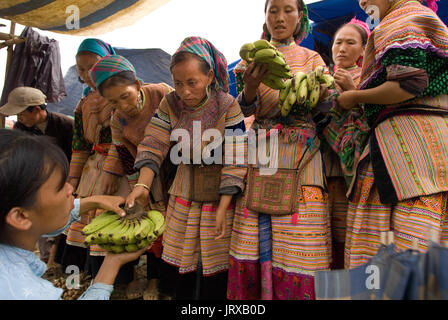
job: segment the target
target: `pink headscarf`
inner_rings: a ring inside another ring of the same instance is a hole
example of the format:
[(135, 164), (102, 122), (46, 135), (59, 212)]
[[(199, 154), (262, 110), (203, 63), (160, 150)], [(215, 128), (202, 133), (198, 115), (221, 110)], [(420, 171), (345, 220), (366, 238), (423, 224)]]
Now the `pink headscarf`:
[[(353, 24), (358, 26), (362, 28), (366, 33), (367, 34), (367, 38), (370, 36), (371, 32), (367, 23), (357, 19), (356, 16), (351, 20), (351, 21), (346, 24), (348, 25)], [(361, 55), (357, 61), (356, 64), (360, 67), (362, 67), (363, 55)]]
[(427, 6), (435, 12), (437, 12), (438, 8), (438, 6), (436, 2), (436, 1), (440, 1), (438, 0), (426, 0), (427, 4)]

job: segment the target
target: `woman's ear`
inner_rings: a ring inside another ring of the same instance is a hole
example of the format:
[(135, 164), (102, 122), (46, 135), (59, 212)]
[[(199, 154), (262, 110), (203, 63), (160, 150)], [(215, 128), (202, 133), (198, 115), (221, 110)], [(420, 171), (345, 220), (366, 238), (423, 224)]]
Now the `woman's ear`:
[(208, 79), (208, 85), (210, 86), (212, 83), (215, 77), (214, 71), (213, 70), (209, 70)]
[(142, 86), (139, 80), (137, 79), (135, 80), (135, 84), (137, 87), (137, 91), (141, 91), (139, 90), (143, 87)]
[(6, 218), (5, 220), (7, 224), (16, 229), (23, 231), (29, 230), (32, 226), (32, 222), (30, 218), (29, 219), (29, 214), (23, 209), (19, 207), (14, 207), (7, 213)]

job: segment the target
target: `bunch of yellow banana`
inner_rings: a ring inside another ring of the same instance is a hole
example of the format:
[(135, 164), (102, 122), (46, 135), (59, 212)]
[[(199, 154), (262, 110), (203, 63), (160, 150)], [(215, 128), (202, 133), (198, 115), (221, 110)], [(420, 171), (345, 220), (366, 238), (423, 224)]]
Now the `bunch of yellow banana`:
[(136, 214), (128, 214), (124, 217), (119, 217), (116, 213), (109, 211), (104, 212), (93, 219), (91, 223), (87, 225), (83, 228), (82, 233), (86, 235), (85, 244), (90, 245), (97, 244), (107, 251), (115, 253), (130, 252), (135, 252), (153, 243), (165, 230), (165, 220), (163, 216), (159, 211), (152, 210), (148, 212), (141, 211)]
[(283, 89), (286, 85), (284, 79), (288, 79), (292, 77), (290, 70), (290, 68), (286, 62), (283, 54), (274, 46), (266, 40), (262, 39), (251, 43), (244, 44), (241, 48), (239, 53), (242, 59), (248, 62), (253, 62), (266, 64), (269, 71), (269, 75), (263, 79), (262, 83), (271, 88), (277, 90)]
[(296, 73), (292, 79), (285, 80), (285, 88), (280, 90), (279, 99), (279, 106), (282, 116), (287, 116), (292, 110), (293, 106), (304, 107), (311, 109), (317, 105), (320, 94), (320, 85), (324, 84), (329, 88), (334, 87), (334, 80), (332, 76), (328, 74), (324, 74), (324, 67), (320, 66), (314, 70), (307, 73), (301, 72)]

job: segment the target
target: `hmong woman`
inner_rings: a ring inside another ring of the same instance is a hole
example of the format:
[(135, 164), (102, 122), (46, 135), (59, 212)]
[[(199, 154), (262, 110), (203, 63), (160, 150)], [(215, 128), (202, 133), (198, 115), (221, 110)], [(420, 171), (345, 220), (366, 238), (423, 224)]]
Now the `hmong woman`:
[[(101, 95), (115, 108), (110, 126), (112, 133), (112, 144), (108, 152), (111, 158), (107, 158), (104, 165), (105, 171), (112, 172), (117, 175), (126, 175), (132, 189), (137, 182), (138, 173), (133, 169), (138, 145), (144, 139), (144, 130), (154, 115), (163, 97), (173, 89), (165, 83), (155, 84), (145, 84), (137, 79), (134, 67), (126, 58), (116, 55), (110, 55), (99, 61), (90, 71), (90, 76)], [(160, 262), (161, 250), (161, 238), (152, 247), (147, 257), (147, 267), (148, 287), (143, 296), (145, 300), (157, 299), (158, 266)], [(151, 191), (150, 208), (165, 213), (167, 200), (165, 196), (167, 194), (168, 174), (169, 164), (164, 164), (164, 169), (154, 182)], [(115, 162), (109, 160), (119, 158), (122, 164), (123, 172), (120, 171), (121, 167), (115, 166)]]
[[(130, 190), (125, 178), (120, 179), (118, 175), (104, 171), (103, 165), (108, 157), (112, 159), (113, 155), (108, 155), (108, 151), (112, 142), (110, 124), (113, 108), (111, 104), (99, 94), (87, 73), (101, 58), (115, 53), (114, 49), (108, 44), (98, 39), (86, 39), (80, 44), (76, 57), (77, 68), (80, 79), (88, 85), (82, 98), (75, 109), (75, 123), (72, 150), (72, 156), (69, 173), (69, 182), (74, 188), (79, 197), (84, 198), (93, 195), (120, 195), (126, 197)], [(67, 234), (67, 244), (63, 259), (63, 265), (78, 265), (82, 271), (86, 267), (88, 272), (94, 277), (97, 273), (106, 252), (96, 245), (88, 247), (84, 244), (84, 236), (80, 233), (84, 226), (101, 211), (91, 210), (81, 216), (81, 220), (72, 224)], [(122, 269), (117, 279), (117, 284), (121, 282), (127, 283), (132, 280), (132, 268), (127, 264)], [(110, 160), (115, 166), (121, 169), (121, 163), (117, 157)]]
[[(329, 142), (339, 154), (345, 174), (351, 178), (350, 200), (347, 218), (347, 231), (345, 253), (345, 268), (352, 268), (362, 265), (377, 252), (380, 245), (380, 233), (392, 229), (397, 250), (413, 248), (416, 243), (420, 252), (425, 252), (429, 244), (431, 229), (443, 240), (448, 240), (448, 180), (446, 176), (448, 168), (448, 83), (448, 29), (433, 11), (414, 0), (384, 0), (368, 1), (362, 0), (359, 5), (366, 11), (369, 4), (376, 4), (381, 22), (373, 31), (367, 43), (359, 90), (345, 91), (338, 97), (332, 120), (324, 132)], [(366, 123), (359, 120), (362, 110)]]
[[(324, 176), (322, 160), (319, 150), (319, 141), (316, 137), (313, 123), (308, 120), (310, 115), (306, 112), (289, 115), (287, 119), (282, 118), (278, 106), (279, 92), (260, 83), (266, 75), (266, 67), (261, 64), (248, 64), (245, 74), (236, 73), (237, 79), (244, 81), (244, 88), (238, 98), (245, 116), (255, 115), (255, 120), (252, 126), (254, 130), (279, 128), (278, 151), (271, 154), (271, 158), (276, 157), (279, 169), (294, 169), (294, 175), (299, 175), (298, 190), (291, 198), (293, 210), (285, 209), (282, 215), (271, 215), (262, 210), (254, 210), (254, 206), (248, 207), (248, 193), (237, 203), (231, 239), (228, 299), (314, 299), (314, 272), (321, 270), (328, 270), (331, 259), (331, 238), (327, 196), (324, 190)], [(264, 28), (265, 36), (284, 56), (293, 74), (300, 71), (307, 72), (326, 65), (318, 53), (297, 45), (309, 33), (309, 24), (307, 8), (302, 0), (267, 0), (265, 5), (266, 21)], [(245, 69), (243, 64), (237, 67), (240, 71)], [(286, 199), (286, 194), (278, 194), (281, 198)], [(246, 189), (253, 183), (249, 179)], [(272, 144), (267, 138), (266, 145)]]
[[(343, 25), (335, 32), (333, 40), (332, 51), (332, 56), (335, 67), (334, 75), (337, 90), (340, 92), (356, 89), (360, 80), (362, 61), (365, 47), (370, 31), (366, 23), (354, 18), (349, 22)], [(332, 269), (339, 269), (344, 268), (344, 250), (346, 223), (346, 218), (348, 205), (347, 192), (347, 188), (343, 173), (340, 166), (337, 154), (332, 151), (331, 148), (327, 148), (324, 157), (326, 172), (330, 211), (333, 249), (333, 260), (331, 266)]]
[[(206, 154), (207, 143), (195, 136), (213, 131), (223, 137), (232, 131), (238, 141), (244, 138), (244, 117), (238, 103), (228, 92), (228, 79), (227, 64), (223, 55), (207, 40), (197, 37), (191, 37), (185, 39), (173, 57), (170, 68), (173, 78), (175, 91), (167, 95), (162, 101), (157, 112), (145, 130), (145, 137), (138, 147), (135, 166), (140, 172), (138, 185), (127, 198), (127, 204), (133, 206), (135, 198), (147, 202), (149, 188), (163, 161), (168, 155), (168, 151), (171, 145), (170, 137), (182, 135), (182, 155), (173, 184), (169, 190), (170, 196), (166, 216), (166, 230), (163, 236), (163, 252), (160, 273), (159, 292), (177, 299), (225, 299), (229, 261), (229, 244), (234, 212), (234, 203), (231, 197), (244, 191), (244, 179), (247, 171), (244, 162), (241, 166), (234, 163), (232, 156), (216, 147), (210, 153), (219, 159), (223, 154), (226, 158), (224, 164), (210, 164), (210, 155), (204, 158), (199, 156)], [(178, 157), (178, 152), (170, 152), (171, 160)]]

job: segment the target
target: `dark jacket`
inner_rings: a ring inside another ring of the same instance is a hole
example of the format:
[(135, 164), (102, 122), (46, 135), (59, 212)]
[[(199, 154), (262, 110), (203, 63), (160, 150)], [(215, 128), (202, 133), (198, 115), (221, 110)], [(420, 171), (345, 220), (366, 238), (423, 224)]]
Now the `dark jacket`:
[(54, 142), (61, 148), (66, 155), (69, 163), (71, 159), (72, 147), (72, 141), (74, 124), (74, 120), (62, 114), (54, 112), (51, 112), (47, 110), (48, 120), (47, 126), (45, 134), (39, 129), (36, 126), (29, 128), (19, 122), (16, 122), (13, 128), (15, 130), (20, 130), (36, 135), (44, 135), (54, 138)]

